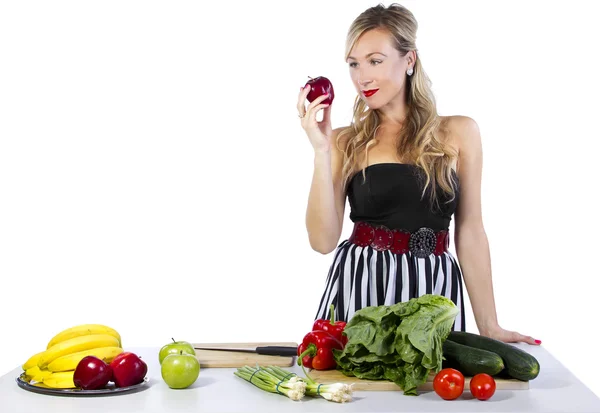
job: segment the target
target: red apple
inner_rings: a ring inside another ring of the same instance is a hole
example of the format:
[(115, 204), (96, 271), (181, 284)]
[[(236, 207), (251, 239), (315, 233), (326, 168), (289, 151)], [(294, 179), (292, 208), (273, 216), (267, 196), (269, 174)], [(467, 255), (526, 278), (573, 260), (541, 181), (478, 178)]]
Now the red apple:
[(315, 78), (311, 78), (306, 84), (312, 86), (307, 96), (308, 101), (311, 102), (320, 96), (329, 93), (329, 97), (323, 100), (322, 104), (331, 104), (334, 98), (334, 92), (332, 84), (326, 77), (320, 76)]
[(113, 373), (112, 376), (112, 381), (115, 383), (116, 387), (126, 387), (141, 383), (146, 375), (148, 370), (147, 364), (138, 356), (136, 354), (129, 352), (123, 352), (116, 357), (110, 364)]
[(94, 356), (86, 356), (77, 365), (73, 375), (73, 381), (75, 385), (85, 390), (97, 390), (105, 387), (112, 378), (112, 370), (109, 364)]
[[(115, 357), (110, 364), (111, 366), (111, 372), (112, 370), (112, 366), (116, 364), (120, 359), (134, 353), (123, 351), (125, 352), (122, 352)], [(111, 376), (111, 380), (109, 381), (115, 382), (114, 377), (114, 371), (113, 371)]]
[(126, 357), (131, 354), (134, 354), (130, 352), (122, 352), (116, 356), (112, 361), (110, 364), (112, 373), (110, 381), (115, 382), (114, 377), (114, 370), (112, 370), (112, 366), (116, 365), (120, 359)]
[(133, 353), (124, 351), (119, 354), (112, 360), (111, 364), (116, 363), (118, 363), (118, 359), (119, 361), (120, 359), (128, 356), (135, 353)]

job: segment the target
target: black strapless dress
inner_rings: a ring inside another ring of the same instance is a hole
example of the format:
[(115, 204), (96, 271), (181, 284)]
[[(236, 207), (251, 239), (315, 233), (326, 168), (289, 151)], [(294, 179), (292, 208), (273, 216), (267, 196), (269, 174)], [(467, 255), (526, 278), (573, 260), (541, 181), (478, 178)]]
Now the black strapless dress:
[[(423, 258), (410, 252), (396, 253), (389, 250), (380, 251), (369, 245), (361, 246), (346, 239), (339, 244), (334, 252), (334, 258), (329, 270), (320, 304), (315, 318), (329, 318), (329, 306), (334, 303), (336, 320), (348, 321), (358, 309), (370, 306), (387, 305), (408, 300), (426, 294), (442, 295), (452, 300), (460, 308), (452, 330), (465, 331), (465, 313), (464, 309), (462, 273), (456, 258), (447, 250), (440, 255), (430, 254)], [(455, 199), (450, 202), (443, 195), (439, 199), (439, 206), (436, 210), (430, 207), (428, 194), (421, 196), (424, 176), (416, 165), (393, 163), (380, 163), (368, 166), (365, 170), (367, 180), (363, 180), (363, 171), (356, 173), (348, 184), (347, 194), (350, 207), (350, 219), (355, 223), (360, 222), (413, 232), (424, 227), (437, 231), (447, 230), (460, 199), (460, 188), (458, 176), (454, 174), (456, 193)]]

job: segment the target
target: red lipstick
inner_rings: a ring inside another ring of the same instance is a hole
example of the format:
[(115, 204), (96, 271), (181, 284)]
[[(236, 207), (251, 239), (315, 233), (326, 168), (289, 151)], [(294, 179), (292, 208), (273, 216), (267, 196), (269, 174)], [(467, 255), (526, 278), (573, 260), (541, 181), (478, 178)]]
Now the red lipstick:
[(367, 90), (363, 91), (363, 94), (367, 97), (369, 97), (375, 94), (379, 89), (374, 89), (370, 90)]

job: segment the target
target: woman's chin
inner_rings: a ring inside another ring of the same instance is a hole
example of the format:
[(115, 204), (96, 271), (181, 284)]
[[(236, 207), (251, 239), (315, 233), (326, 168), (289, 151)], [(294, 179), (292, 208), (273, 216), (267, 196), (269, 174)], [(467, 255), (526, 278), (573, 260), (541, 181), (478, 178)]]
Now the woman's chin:
[(381, 101), (381, 99), (376, 99), (373, 97), (366, 97), (362, 96), (361, 98), (367, 107), (372, 110), (380, 109), (383, 105)]
[(373, 110), (381, 109), (382, 105), (375, 102), (373, 102), (365, 101), (366, 106), (370, 109)]

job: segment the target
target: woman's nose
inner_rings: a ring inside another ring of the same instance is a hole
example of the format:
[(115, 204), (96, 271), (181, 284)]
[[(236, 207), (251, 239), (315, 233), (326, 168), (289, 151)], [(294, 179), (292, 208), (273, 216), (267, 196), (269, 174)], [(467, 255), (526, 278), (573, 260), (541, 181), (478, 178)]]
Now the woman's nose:
[(363, 78), (359, 78), (359, 80), (358, 82), (361, 87), (365, 87), (372, 83), (372, 80)]

